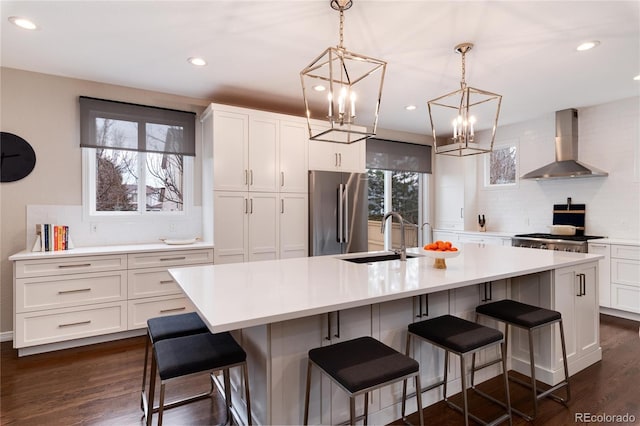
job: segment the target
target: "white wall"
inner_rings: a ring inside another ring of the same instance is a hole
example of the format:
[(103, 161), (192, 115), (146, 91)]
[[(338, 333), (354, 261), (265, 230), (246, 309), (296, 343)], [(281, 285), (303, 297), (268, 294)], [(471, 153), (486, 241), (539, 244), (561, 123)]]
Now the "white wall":
[[(514, 189), (490, 190), (483, 188), (484, 177), (483, 156), (479, 156), (477, 167), (477, 197), (475, 205), (477, 212), (471, 212), (475, 218), (479, 214), (485, 214), (489, 230), (515, 233), (548, 232), (547, 226), (551, 224), (553, 204), (565, 203), (567, 197), (571, 197), (573, 203), (586, 204), (586, 234), (640, 240), (640, 98), (636, 97), (610, 103), (579, 109), (579, 160), (609, 173), (609, 177), (552, 180), (544, 181), (524, 180)], [(501, 127), (497, 129), (496, 143), (519, 140), (520, 175), (549, 163), (555, 159), (555, 112), (550, 112), (544, 116), (532, 121)]]
[[(78, 99), (80, 95), (191, 111), (199, 115), (207, 105), (208, 101), (123, 87), (4, 68), (0, 68), (0, 90), (1, 94), (0, 121), (1, 131), (13, 133), (27, 140), (35, 149), (37, 160), (34, 170), (25, 178), (16, 182), (0, 184), (0, 332), (13, 330), (13, 304), (12, 265), (7, 259), (10, 255), (25, 249), (27, 244), (27, 206), (31, 206), (32, 220), (43, 221), (43, 217), (60, 222), (71, 221), (73, 238), (74, 228), (77, 238), (73, 239), (76, 246), (93, 244), (92, 238), (104, 237), (104, 241), (111, 244), (155, 241), (166, 232), (167, 226), (156, 221), (150, 226), (137, 226), (125, 224), (119, 227), (103, 226), (98, 233), (88, 234), (89, 224), (82, 221), (78, 214), (82, 201), (81, 152), (79, 146), (79, 112)], [(199, 163), (196, 159), (194, 182), (194, 202), (197, 207), (201, 205), (201, 173)], [(199, 229), (201, 225), (201, 211), (195, 208), (193, 219)], [(196, 125), (196, 156), (200, 151), (200, 128)], [(177, 228), (184, 225), (176, 221)], [(184, 230), (190, 230), (191, 222)]]

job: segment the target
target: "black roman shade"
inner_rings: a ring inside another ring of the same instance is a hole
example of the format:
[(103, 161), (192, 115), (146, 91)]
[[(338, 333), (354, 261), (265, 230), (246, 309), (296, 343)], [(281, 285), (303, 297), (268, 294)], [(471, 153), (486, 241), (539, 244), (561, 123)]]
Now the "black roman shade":
[(394, 141), (384, 139), (370, 138), (366, 142), (366, 166), (370, 169), (410, 172), (427, 173), (432, 173), (431, 155), (432, 147), (428, 145), (424, 145)]
[[(79, 100), (80, 104), (80, 123), (81, 131), (80, 146), (84, 148), (102, 148), (184, 155), (189, 156), (195, 156), (195, 113), (162, 108), (81, 96)], [(137, 129), (137, 133), (132, 138), (125, 134), (120, 137), (100, 137), (97, 123), (103, 120), (111, 120), (135, 125), (131, 128)]]

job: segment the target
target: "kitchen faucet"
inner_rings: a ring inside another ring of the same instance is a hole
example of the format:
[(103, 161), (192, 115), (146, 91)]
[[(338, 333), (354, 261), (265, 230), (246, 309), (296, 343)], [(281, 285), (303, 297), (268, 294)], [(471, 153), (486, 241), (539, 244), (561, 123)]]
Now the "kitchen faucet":
[(401, 245), (399, 249), (395, 250), (392, 249), (395, 253), (400, 255), (400, 261), (406, 261), (406, 252), (405, 235), (405, 231), (404, 226), (405, 222), (403, 218), (399, 212), (392, 211), (385, 214), (382, 221), (381, 232), (384, 233), (386, 220), (390, 217), (396, 217), (400, 223), (401, 233)]

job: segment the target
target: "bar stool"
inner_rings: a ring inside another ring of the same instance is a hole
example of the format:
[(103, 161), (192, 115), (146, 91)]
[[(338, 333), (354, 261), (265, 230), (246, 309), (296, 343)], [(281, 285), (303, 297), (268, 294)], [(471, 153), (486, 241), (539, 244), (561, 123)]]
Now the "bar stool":
[[(528, 331), (531, 379), (530, 384), (515, 377), (509, 376), (509, 379), (532, 390), (534, 409), (532, 416), (514, 408), (513, 411), (520, 416), (529, 421), (533, 420), (537, 416), (538, 406), (538, 400), (547, 397), (565, 405), (570, 399), (569, 377), (564, 333), (562, 319), (560, 312), (555, 311), (507, 299), (476, 306), (476, 320), (479, 314), (505, 323), (505, 347), (508, 341), (508, 326), (514, 326)], [(533, 331), (545, 326), (549, 326), (557, 322), (559, 326), (565, 379), (561, 382), (542, 392), (538, 392), (535, 375), (535, 369), (533, 337)], [(552, 393), (557, 390), (566, 386), (566, 400)]]
[[(176, 315), (172, 315), (152, 318), (147, 321), (147, 338), (145, 346), (145, 354), (141, 395), (141, 408), (146, 416), (148, 411), (147, 402), (147, 398), (145, 392), (147, 371), (149, 354), (149, 348), (156, 342), (166, 339), (208, 332), (209, 331), (206, 325), (197, 314), (192, 312)], [(211, 390), (213, 390), (213, 382)]]
[[(372, 391), (399, 381), (414, 377), (416, 387), (420, 388), (419, 364), (413, 359), (398, 352), (386, 345), (371, 337), (363, 337), (309, 350), (305, 400), (304, 425), (308, 424), (310, 390), (312, 366), (316, 366), (342, 388), (348, 395), (350, 399), (350, 424), (354, 425), (356, 420), (363, 418), (366, 426), (368, 418), (368, 393)], [(356, 418), (355, 413), (355, 397), (364, 394), (364, 415)], [(417, 392), (416, 397), (420, 426), (424, 424), (422, 409), (421, 395)]]
[[(506, 347), (503, 339), (503, 335), (500, 331), (450, 315), (444, 315), (415, 323), (409, 324), (406, 346), (406, 352), (408, 356), (413, 338), (419, 338), (445, 350), (444, 379), (423, 389), (416, 386), (416, 395), (443, 385), (444, 401), (452, 408), (463, 414), (465, 425), (469, 425), (469, 417), (478, 423), (495, 425), (507, 420), (512, 424), (510, 399), (506, 367)], [(498, 361), (502, 361), (506, 403), (502, 402), (491, 397), (490, 400), (505, 408), (506, 413), (488, 423), (469, 412), (466, 382), (466, 372), (465, 355), (475, 352), (500, 343), (502, 357)], [(460, 359), (461, 383), (463, 403), (463, 408), (447, 399), (447, 385), (449, 352), (456, 354)], [(404, 402), (406, 395), (406, 380), (403, 387), (403, 398), (402, 417), (405, 418)]]
[(213, 334), (210, 332), (168, 339), (157, 342), (153, 345), (153, 353), (148, 405), (152, 408), (154, 399), (156, 376), (156, 371), (161, 379), (159, 402), (158, 407), (153, 409), (146, 418), (146, 425), (151, 426), (153, 412), (158, 411), (158, 426), (162, 424), (164, 410), (172, 408), (209, 397), (211, 393), (198, 395), (179, 400), (165, 405), (165, 387), (168, 382), (177, 378), (206, 371), (212, 374), (218, 371), (223, 370), (226, 413), (228, 422), (231, 418), (231, 410), (232, 402), (229, 369), (235, 367), (242, 367), (244, 382), (248, 425), (252, 425), (246, 353), (228, 332)]

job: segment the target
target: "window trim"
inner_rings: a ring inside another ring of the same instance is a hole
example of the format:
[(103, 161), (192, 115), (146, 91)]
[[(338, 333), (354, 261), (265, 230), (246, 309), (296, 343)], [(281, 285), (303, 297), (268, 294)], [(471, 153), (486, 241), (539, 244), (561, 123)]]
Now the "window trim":
[(519, 139), (510, 139), (512, 140), (507, 140), (494, 144), (493, 151), (512, 147), (516, 147), (515, 182), (511, 183), (493, 184), (490, 183), (490, 153), (483, 155), (483, 189), (488, 190), (518, 189), (520, 184), (519, 169), (520, 171), (520, 144)]

